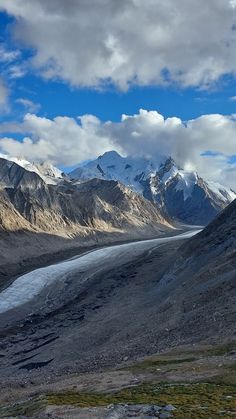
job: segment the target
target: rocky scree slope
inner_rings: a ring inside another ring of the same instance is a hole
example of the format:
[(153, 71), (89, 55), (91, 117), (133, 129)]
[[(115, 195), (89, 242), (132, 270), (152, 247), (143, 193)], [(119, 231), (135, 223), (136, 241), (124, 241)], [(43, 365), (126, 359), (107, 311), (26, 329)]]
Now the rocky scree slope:
[(172, 322), (181, 324), (182, 330), (189, 330), (189, 334), (194, 333), (196, 337), (207, 338), (208, 336), (215, 337), (216, 344), (220, 338), (235, 339), (235, 315), (236, 293), (235, 285), (236, 275), (236, 199), (212, 222), (201, 232), (189, 240), (181, 246), (175, 255), (172, 265), (161, 279), (160, 289), (169, 290), (171, 296), (167, 301), (172, 302), (175, 320)]

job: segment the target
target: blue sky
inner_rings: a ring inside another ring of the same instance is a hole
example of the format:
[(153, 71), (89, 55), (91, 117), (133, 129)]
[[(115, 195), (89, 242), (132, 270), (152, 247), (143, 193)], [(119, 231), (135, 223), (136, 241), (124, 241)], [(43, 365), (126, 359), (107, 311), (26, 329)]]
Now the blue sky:
[(74, 87), (61, 80), (45, 80), (35, 71), (28, 71), (24, 76), (13, 78), (8, 76), (8, 69), (25, 61), (34, 55), (34, 49), (30, 48), (14, 39), (12, 35), (15, 19), (11, 16), (4, 12), (0, 12), (1, 41), (9, 51), (19, 50), (21, 54), (14, 62), (0, 62), (1, 72), (6, 78), (9, 85), (10, 95), (10, 111), (0, 116), (1, 120), (16, 119), (25, 111), (24, 107), (15, 101), (23, 97), (41, 105), (38, 114), (51, 118), (60, 115), (67, 115), (74, 117), (88, 113), (94, 114), (104, 121), (109, 120), (118, 121), (123, 113), (128, 114), (134, 114), (141, 108), (149, 110), (157, 110), (166, 117), (177, 116), (184, 120), (191, 119), (203, 114), (214, 113), (232, 114), (236, 112), (236, 101), (230, 99), (236, 95), (236, 81), (234, 77), (223, 76), (216, 86), (212, 86), (209, 90), (202, 90), (198, 87), (183, 89), (175, 85), (159, 87), (154, 85), (142, 86), (133, 86), (126, 93), (109, 84), (101, 89)]
[(10, 111), (0, 116), (1, 120), (16, 119), (26, 111), (16, 100), (24, 97), (41, 106), (37, 114), (52, 118), (58, 115), (68, 115), (72, 117), (89, 113), (94, 114), (102, 120), (118, 121), (123, 113), (128, 114), (134, 114), (141, 108), (149, 110), (157, 110), (166, 117), (177, 116), (184, 120), (195, 118), (200, 115), (210, 113), (219, 113), (230, 114), (236, 112), (236, 101), (231, 100), (231, 97), (236, 96), (236, 80), (232, 77), (225, 77), (215, 86), (208, 90), (202, 90), (198, 87), (182, 89), (173, 85), (160, 87), (154, 85), (146, 86), (133, 86), (126, 93), (111, 85), (106, 86), (101, 89), (73, 87), (62, 80), (45, 80), (35, 71), (28, 71), (24, 76), (17, 78), (8, 77), (8, 69), (23, 62), (28, 59), (34, 54), (34, 50), (14, 40), (12, 33), (12, 28), (16, 20), (3, 11), (0, 15), (1, 41), (9, 51), (20, 50), (21, 56), (12, 62), (0, 62), (1, 72), (6, 78), (9, 85), (10, 95)]
[[(63, 0), (53, 0), (47, 4), (43, 1), (0, 0), (0, 128), (2, 135), (0, 142), (0, 152), (8, 154), (22, 154), (29, 159), (47, 159), (60, 166), (69, 167), (84, 159), (91, 158), (113, 147), (124, 154), (136, 154), (158, 152), (173, 154), (184, 165), (195, 168), (215, 179), (221, 178), (232, 185), (231, 178), (235, 179), (236, 147), (235, 143), (236, 127), (234, 115), (236, 111), (236, 60), (235, 56), (236, 36), (236, 2), (232, 0), (199, 1), (198, 5), (192, 0), (187, 5), (184, 0), (176, 1), (147, 0), (145, 4), (140, 0), (115, 1), (102, 0), (96, 4), (89, 0), (86, 4), (80, 0), (67, 2), (67, 8)], [(122, 113), (131, 117), (121, 120)]]
[[(149, 110), (157, 110), (166, 117), (173, 116), (177, 116), (184, 120), (195, 118), (203, 114), (214, 113), (220, 113), (227, 114), (236, 113), (236, 101), (230, 100), (232, 91), (236, 91), (236, 82), (233, 80), (224, 88), (219, 87), (215, 92), (202, 92), (195, 89), (187, 89), (183, 91), (173, 87), (159, 87), (154, 86), (142, 87), (133, 87), (127, 92), (121, 92), (115, 88), (110, 87), (103, 91), (99, 91), (89, 88), (72, 88), (64, 83), (53, 81), (45, 81), (34, 75), (28, 75), (11, 83), (12, 89), (11, 98), (12, 108), (11, 113), (7, 117), (11, 118), (15, 117), (24, 111), (21, 105), (14, 102), (23, 96), (42, 106), (37, 113), (49, 118), (53, 118), (58, 115), (68, 115), (72, 117), (76, 117), (83, 114), (92, 113), (104, 121), (109, 120), (118, 121), (123, 113), (128, 114), (134, 114), (141, 108)], [(6, 115), (2, 116), (5, 120)]]

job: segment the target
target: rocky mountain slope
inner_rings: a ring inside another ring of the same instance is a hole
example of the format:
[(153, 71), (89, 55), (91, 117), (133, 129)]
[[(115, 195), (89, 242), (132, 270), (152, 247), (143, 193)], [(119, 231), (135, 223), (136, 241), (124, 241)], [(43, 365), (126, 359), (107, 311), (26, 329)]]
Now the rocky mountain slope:
[[(213, 351), (220, 342), (230, 353), (235, 334), (236, 225), (236, 201), (234, 201), (210, 224), (200, 233), (186, 242), (168, 240), (145, 249), (144, 243), (134, 243), (142, 248), (142, 253), (125, 252), (125, 258), (110, 252), (106, 259), (103, 252), (100, 266), (87, 263), (93, 252), (84, 255), (86, 264), (72, 270), (66, 275), (64, 270), (61, 279), (45, 288), (32, 302), (25, 303), (1, 315), (2, 350), (1, 379), (5, 382), (9, 376), (15, 380), (37, 380), (41, 383), (59, 376), (66, 377), (78, 373), (129, 364), (142, 357), (174, 348), (182, 353), (183, 348), (197, 349), (202, 345), (211, 345)], [(55, 218), (46, 218), (51, 228), (56, 228), (58, 218), (63, 212), (67, 228), (73, 233), (74, 217), (80, 221), (80, 226), (90, 232), (104, 232), (104, 221), (109, 231), (133, 231), (147, 231), (154, 220), (157, 229), (164, 229), (166, 222), (153, 204), (117, 182), (97, 179), (77, 184), (63, 182), (55, 187), (37, 179), (39, 184), (32, 195), (25, 179), (23, 186), (2, 188), (4, 195), (3, 204), (7, 203), (6, 214), (11, 211), (13, 219), (17, 213), (17, 222), (28, 223), (37, 233), (24, 232), (19, 248), (22, 257), (14, 255), (14, 260), (18, 260), (18, 269), (25, 254), (32, 256), (32, 244), (39, 238), (34, 250), (45, 244), (44, 250), (58, 245), (53, 234), (41, 236), (43, 229), (42, 214), (47, 217), (43, 211), (54, 211)], [(4, 249), (6, 259), (9, 254), (7, 240), (20, 239), (14, 234), (2, 230), (3, 240), (0, 247), (1, 255)], [(202, 373), (205, 368), (201, 361), (186, 371), (192, 379), (193, 371), (197, 371), (200, 380), (205, 379)], [(27, 196), (28, 192), (33, 209), (28, 212), (28, 206), (17, 207)], [(162, 367), (157, 363), (152, 366), (163, 382)], [(60, 244), (65, 259), (68, 237)], [(217, 357), (216, 361), (217, 379), (222, 371)], [(0, 274), (9, 273), (1, 267)], [(11, 269), (12, 262), (5, 265)]]
[(206, 273), (209, 273), (217, 284), (217, 278), (223, 276), (226, 278), (230, 276), (236, 278), (236, 206), (236, 199), (231, 204), (216, 217), (203, 231), (193, 238), (188, 241), (187, 245), (181, 247), (179, 254), (180, 261), (175, 262), (182, 264), (182, 259), (186, 259), (185, 268), (193, 264), (198, 266), (195, 277), (199, 278)]
[(180, 168), (172, 158), (167, 158), (162, 164), (143, 158), (122, 157), (117, 153), (113, 151), (106, 153), (95, 160), (82, 165), (70, 173), (71, 178), (83, 180), (94, 178), (118, 180), (135, 191), (156, 204), (162, 211), (170, 217), (178, 219), (187, 223), (198, 224), (206, 224), (214, 218), (216, 214), (228, 205), (232, 200), (236, 198), (236, 194), (231, 190), (217, 183), (204, 181), (196, 172), (187, 171)]
[(176, 302), (170, 311), (170, 316), (174, 316), (173, 324), (179, 320), (179, 322), (184, 330), (194, 329), (196, 336), (205, 337), (210, 336), (215, 337), (217, 342), (220, 336), (226, 336), (231, 339), (235, 339), (235, 314), (236, 292), (235, 286), (236, 272), (236, 199), (227, 208), (200, 233), (181, 246), (174, 257), (174, 261), (161, 280), (160, 287), (168, 292), (169, 290), (171, 296), (167, 299), (166, 303)]
[(170, 224), (153, 204), (123, 185), (116, 181), (109, 181), (97, 179), (82, 183), (73, 183), (64, 178), (54, 184), (48, 184), (35, 172), (27, 170), (14, 162), (1, 158), (0, 163), (0, 270), (4, 272), (20, 261), (33, 258), (42, 254), (53, 253), (74, 246), (88, 246), (121, 240), (145, 238), (152, 237), (163, 233), (171, 228)]
[(156, 226), (169, 225), (154, 205), (118, 182), (96, 179), (80, 184), (64, 181), (54, 185), (46, 184), (38, 174), (27, 170), (15, 163), (0, 158), (0, 170), (1, 202), (8, 206), (9, 210), (13, 206), (15, 211), (34, 227), (46, 232), (63, 233), (67, 236), (78, 232), (83, 228), (89, 228), (109, 231), (115, 229), (125, 230), (131, 228), (143, 229), (148, 228), (155, 230)]
[[(58, 281), (56, 287), (52, 285), (27, 306), (23, 305), (1, 315), (3, 341), (1, 377), (13, 376), (43, 381), (47, 377), (52, 377), (99, 370), (104, 368), (130, 364), (142, 357), (175, 348), (180, 353), (187, 349), (196, 351), (205, 345), (212, 345), (211, 350), (217, 357), (219, 344), (224, 346), (226, 353), (230, 352), (235, 338), (235, 287), (236, 267), (235, 259), (236, 200), (210, 225), (199, 234), (181, 245), (181, 241), (171, 240), (157, 244), (137, 256), (128, 257), (125, 261), (110, 252), (108, 260), (103, 257), (101, 269), (89, 272), (86, 281), (82, 281), (87, 270), (92, 269), (89, 262), (66, 275), (64, 271), (62, 280), (66, 285)], [(200, 361), (196, 366), (192, 366), (185, 371), (193, 378), (193, 371), (198, 373), (200, 380), (204, 379), (205, 366)], [(153, 370), (163, 382), (162, 364), (154, 363)], [(217, 379), (222, 371), (218, 357), (215, 358)], [(32, 307), (38, 314), (27, 317), (24, 324), (21, 319), (27, 312), (32, 313)], [(17, 316), (20, 323), (16, 328)]]
[(30, 172), (36, 173), (37, 174), (43, 179), (45, 183), (50, 184), (56, 184), (64, 179), (68, 178), (67, 177), (63, 172), (51, 164), (46, 162), (38, 163), (32, 163), (28, 161), (23, 158), (11, 157), (0, 153), (0, 157), (1, 165), (3, 164), (3, 160), (8, 161), (8, 165), (11, 162), (15, 163), (19, 166)]

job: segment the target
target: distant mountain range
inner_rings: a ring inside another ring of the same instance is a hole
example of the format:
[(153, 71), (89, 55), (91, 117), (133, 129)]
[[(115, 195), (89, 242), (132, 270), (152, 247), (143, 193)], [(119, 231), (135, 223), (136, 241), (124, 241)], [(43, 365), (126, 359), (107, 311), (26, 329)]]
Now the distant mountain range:
[[(46, 162), (40, 163), (32, 163), (23, 158), (15, 157), (11, 157), (0, 153), (0, 158), (2, 162), (7, 161), (8, 163), (8, 167), (11, 167), (11, 162), (16, 163), (16, 165), (21, 167), (27, 171), (28, 172), (33, 172), (37, 174), (43, 179), (46, 184), (56, 184), (60, 181), (66, 178), (66, 176), (62, 171), (51, 164)], [(9, 176), (11, 177), (12, 181), (14, 181), (14, 172), (13, 174)], [(2, 176), (0, 177), (4, 177), (1, 169)], [(8, 175), (8, 172), (6, 172), (6, 175)], [(16, 170), (16, 166), (12, 166), (15, 167)]]
[(85, 182), (72, 181), (60, 171), (52, 166), (45, 164), (37, 165), (29, 163), (25, 160), (0, 158), (0, 287), (1, 285), (1, 277), (5, 278), (5, 275), (19, 273), (25, 264), (45, 263), (50, 258), (50, 254), (61, 254), (61, 258), (65, 258), (65, 252), (80, 248), (119, 241), (140, 239), (159, 236), (173, 229), (172, 222), (164, 217), (160, 210), (151, 202), (119, 182), (114, 180), (92, 179)]
[[(70, 175), (71, 179), (52, 167), (45, 172), (46, 165), (35, 166), (37, 170), (28, 170), (28, 161), (20, 164), (0, 157), (0, 289), (16, 276), (44, 265), (71, 256), (87, 250), (85, 246), (95, 246), (123, 240), (145, 238), (173, 233), (176, 225), (170, 217), (171, 212), (183, 205), (182, 211), (189, 211), (188, 217), (181, 217), (189, 220), (192, 212), (194, 222), (209, 218), (235, 197), (234, 193), (226, 188), (206, 182), (195, 173), (187, 172), (179, 168), (170, 157), (164, 163), (156, 167), (149, 162), (141, 159), (132, 167), (132, 159), (124, 159), (112, 152), (113, 163), (106, 167), (102, 160), (110, 157), (107, 153), (99, 158), (99, 169), (94, 162), (88, 163)], [(99, 321), (86, 323), (89, 331), (98, 324), (96, 346), (100, 346), (102, 330), (108, 331), (113, 318), (115, 332), (110, 340), (106, 340), (106, 346), (116, 338), (120, 346), (127, 341), (127, 329), (116, 325), (127, 325), (127, 317), (132, 319), (128, 331), (129, 347), (137, 357), (136, 347), (142, 340), (141, 351), (149, 348), (151, 353), (156, 350), (183, 344), (222, 342), (232, 339), (235, 326), (234, 322), (236, 262), (236, 200), (230, 204), (200, 233), (180, 246), (174, 241), (167, 246), (146, 253), (141, 260), (137, 258), (121, 270), (115, 270), (104, 276), (92, 277), (86, 288), (79, 291), (75, 300), (88, 306), (90, 293), (94, 283), (96, 300), (101, 280), (101, 290), (102, 296), (107, 282), (114, 276), (112, 284), (121, 282), (121, 288), (117, 285), (114, 300), (109, 294), (109, 304), (101, 305), (102, 315)], [(104, 175), (116, 177), (116, 159), (124, 164), (119, 172), (123, 180), (106, 179)], [(133, 312), (128, 310), (131, 288), (135, 286)], [(99, 178), (92, 173), (93, 166), (100, 174)], [(111, 312), (105, 310), (107, 305), (111, 305)], [(76, 326), (78, 317), (78, 309), (76, 305)], [(106, 315), (113, 312), (114, 301), (114, 317)], [(145, 199), (148, 190), (152, 195)], [(63, 297), (63, 289), (58, 288)], [(89, 166), (90, 176), (86, 174)], [(117, 300), (118, 292), (122, 297)], [(72, 302), (75, 296), (71, 294)]]
[(130, 189), (116, 181), (110, 180), (93, 179), (83, 183), (72, 182), (56, 168), (44, 165), (33, 165), (21, 159), (20, 166), (15, 158), (13, 162), (0, 157), (0, 204), (2, 208), (0, 226), (14, 230), (25, 228), (59, 234), (66, 236), (81, 235), (88, 235), (93, 230), (104, 232), (126, 232), (130, 230), (134, 236), (136, 230), (140, 230), (140, 234), (157, 232), (162, 225), (171, 226), (155, 205)]
[[(95, 160), (81, 165), (68, 175), (50, 164), (46, 163), (31, 163), (24, 159), (7, 157), (0, 154), (0, 178), (1, 200), (9, 201), (23, 218), (32, 226), (39, 229), (67, 235), (81, 233), (81, 230), (95, 228), (106, 231), (113, 229), (127, 230), (133, 227), (143, 231), (148, 228), (155, 230), (157, 224), (171, 224), (177, 220), (185, 223), (205, 225), (209, 222), (236, 197), (233, 191), (219, 184), (204, 180), (195, 172), (191, 172), (181, 169), (171, 157), (165, 159), (161, 165), (145, 158), (123, 157), (114, 151), (106, 153)], [(5, 219), (2, 223), (9, 222)]]
[(217, 183), (204, 180), (195, 172), (181, 169), (171, 157), (165, 159), (161, 165), (153, 161), (144, 158), (128, 157), (122, 157), (116, 151), (106, 152), (106, 153), (92, 161), (81, 165), (70, 173), (70, 178), (84, 181), (94, 178), (110, 180), (117, 180), (157, 205), (158, 208), (168, 217), (180, 220), (186, 223), (199, 224), (205, 225), (209, 222), (236, 197), (235, 192)]

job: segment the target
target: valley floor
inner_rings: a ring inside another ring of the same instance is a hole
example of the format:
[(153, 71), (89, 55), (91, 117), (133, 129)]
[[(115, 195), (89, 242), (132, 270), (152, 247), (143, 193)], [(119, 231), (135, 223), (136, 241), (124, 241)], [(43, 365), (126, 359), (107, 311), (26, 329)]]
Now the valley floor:
[(140, 359), (135, 362), (128, 360), (123, 361), (119, 368), (111, 370), (107, 369), (103, 372), (78, 374), (54, 378), (53, 383), (46, 379), (42, 384), (37, 383), (33, 380), (29, 383), (22, 382), (3, 389), (1, 396), (0, 417), (5, 418), (21, 418), (32, 417), (40, 419), (48, 418), (97, 419), (123, 419), (132, 417), (150, 419), (159, 418), (200, 419), (232, 418), (236, 412), (235, 395), (236, 383), (234, 374), (235, 366), (236, 344), (222, 344), (217, 346), (197, 345), (181, 347), (170, 351)]
[[(186, 283), (180, 284), (181, 292), (175, 293), (170, 284), (162, 284), (162, 277), (175, 257), (177, 249), (184, 241), (183, 237), (180, 241), (172, 240), (155, 247), (147, 248), (129, 261), (122, 255), (124, 263), (113, 263), (105, 260), (103, 270), (91, 272), (84, 283), (80, 284), (81, 277), (84, 273), (82, 268), (66, 277), (66, 282), (53, 282), (49, 288), (45, 305), (42, 310), (37, 310), (36, 299), (32, 305), (17, 307), (18, 317), (1, 314), (0, 374), (1, 400), (0, 417), (77, 418), (125, 418), (129, 404), (155, 406), (160, 405), (163, 409), (152, 417), (160, 417), (159, 413), (180, 418), (204, 418), (231, 417), (234, 407), (235, 382), (231, 373), (235, 368), (235, 354), (231, 314), (232, 309), (221, 324), (216, 320), (214, 308), (211, 304), (205, 305), (203, 311), (195, 308), (191, 287), (186, 289)], [(164, 408), (171, 403), (176, 409), (168, 413)], [(58, 304), (58, 294), (67, 297)], [(229, 302), (225, 294), (225, 305)], [(76, 288), (70, 285), (78, 283)]]

